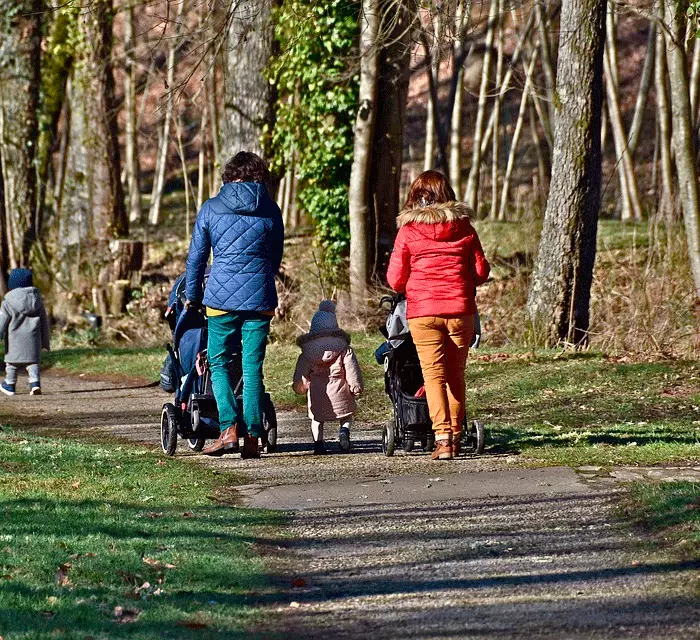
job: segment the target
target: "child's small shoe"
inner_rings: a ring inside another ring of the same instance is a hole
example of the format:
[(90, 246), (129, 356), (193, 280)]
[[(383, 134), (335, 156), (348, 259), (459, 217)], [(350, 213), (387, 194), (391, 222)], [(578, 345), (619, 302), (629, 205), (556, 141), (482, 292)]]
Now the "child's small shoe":
[(326, 453), (325, 442), (322, 440), (318, 440), (313, 443), (314, 445), (314, 455), (325, 455)]
[(15, 386), (13, 383), (12, 385), (7, 383), (3, 381), (1, 385), (0, 386), (0, 390), (5, 394), (9, 396), (11, 396), (15, 395)]
[(350, 433), (348, 428), (341, 428), (339, 432), (339, 444), (340, 448), (345, 454), (351, 451)]
[(30, 395), (41, 395), (41, 387), (39, 382), (31, 382), (29, 383)]

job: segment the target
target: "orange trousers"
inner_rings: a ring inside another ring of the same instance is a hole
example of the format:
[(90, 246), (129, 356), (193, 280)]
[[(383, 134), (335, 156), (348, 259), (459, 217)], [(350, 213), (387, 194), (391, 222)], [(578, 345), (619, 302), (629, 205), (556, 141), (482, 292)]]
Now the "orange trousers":
[(425, 383), (425, 388), (429, 411), (436, 440), (455, 439), (460, 435), (465, 414), (465, 371), (469, 347), (473, 339), (474, 329), (474, 316), (470, 315), (452, 318), (438, 317), (421, 317), (408, 320), (411, 335), (416, 346)]

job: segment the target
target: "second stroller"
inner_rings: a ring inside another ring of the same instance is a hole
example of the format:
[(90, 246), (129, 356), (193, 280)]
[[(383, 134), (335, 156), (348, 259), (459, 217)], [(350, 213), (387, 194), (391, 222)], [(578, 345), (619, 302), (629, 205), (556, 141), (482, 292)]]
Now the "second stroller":
[[(379, 304), (389, 311), (385, 326), (380, 329), (386, 340), (375, 352), (376, 361), (384, 367), (385, 381), (385, 391), (391, 400), (393, 411), (393, 420), (385, 424), (382, 439), (382, 450), (386, 456), (392, 456), (397, 445), (407, 452), (411, 452), (418, 441), (425, 451), (432, 451), (436, 444), (427, 403), (423, 389), (424, 382), (417, 351), (410, 334), (406, 314), (406, 301), (404, 295), (393, 297), (384, 297)], [(466, 453), (479, 454), (483, 453), (485, 445), (485, 434), (483, 422), (477, 420), (469, 421), (466, 417), (462, 433), (462, 451)]]

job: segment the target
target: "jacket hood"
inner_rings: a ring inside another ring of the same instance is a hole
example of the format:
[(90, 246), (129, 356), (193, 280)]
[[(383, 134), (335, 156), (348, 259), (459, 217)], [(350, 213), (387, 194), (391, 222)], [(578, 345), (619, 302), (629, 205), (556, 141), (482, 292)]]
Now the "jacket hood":
[(18, 313), (28, 316), (38, 316), (42, 305), (40, 291), (35, 287), (24, 287), (11, 290), (7, 294), (4, 299), (5, 303), (13, 310)]
[(253, 182), (231, 182), (223, 185), (218, 195), (225, 204), (231, 213), (241, 214), (254, 212), (258, 209), (261, 198), (268, 193), (264, 184)]
[(298, 346), (303, 348), (304, 345), (316, 340), (321, 340), (338, 339), (344, 341), (345, 343), (344, 349), (350, 345), (351, 339), (350, 335), (341, 329), (330, 329), (314, 332), (309, 332), (298, 337), (296, 341)]
[(437, 240), (452, 240), (469, 234), (472, 228), (470, 220), (472, 212), (470, 208), (461, 202), (450, 202), (441, 204), (402, 210), (397, 219), (398, 228), (411, 224), (424, 236)]
[(311, 338), (300, 345), (305, 356), (314, 364), (318, 366), (326, 366), (330, 367), (349, 346), (349, 336), (345, 335), (323, 335), (313, 334)]

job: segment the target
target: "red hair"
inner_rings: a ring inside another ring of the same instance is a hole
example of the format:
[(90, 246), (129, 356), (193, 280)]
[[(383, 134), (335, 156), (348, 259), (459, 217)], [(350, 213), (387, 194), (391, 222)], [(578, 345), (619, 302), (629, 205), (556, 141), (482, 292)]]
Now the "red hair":
[(422, 173), (414, 180), (410, 187), (406, 203), (405, 208), (423, 207), (438, 204), (455, 201), (456, 197), (454, 191), (450, 185), (448, 180), (441, 172), (430, 170)]

